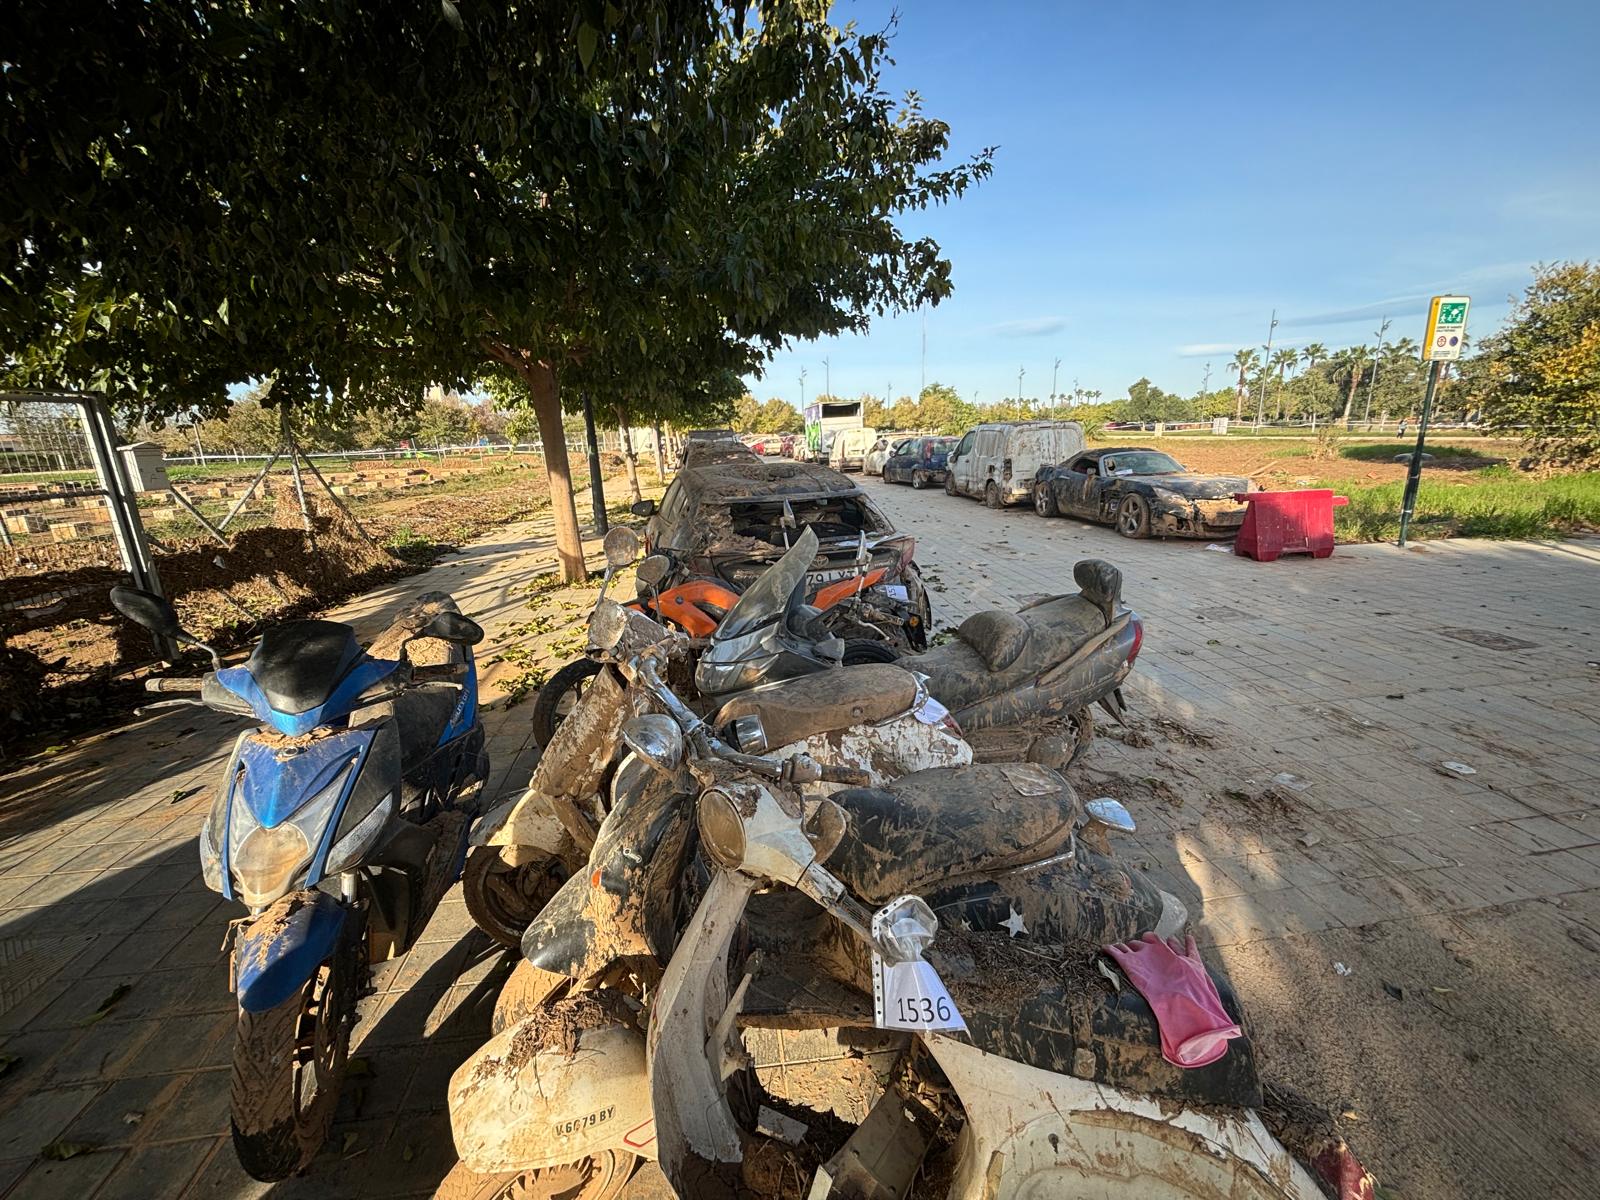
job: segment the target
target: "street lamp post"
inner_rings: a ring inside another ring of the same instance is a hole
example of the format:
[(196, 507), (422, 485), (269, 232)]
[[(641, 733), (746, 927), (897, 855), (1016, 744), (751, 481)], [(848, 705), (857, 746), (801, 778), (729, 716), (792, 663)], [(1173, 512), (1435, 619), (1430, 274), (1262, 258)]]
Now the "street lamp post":
[(1392, 322), (1384, 315), (1380, 328), (1376, 333), (1377, 341), (1377, 347), (1374, 354), (1374, 360), (1372, 376), (1369, 380), (1363, 423), (1370, 429), (1370, 415), (1374, 389), (1387, 330)]
[(1054, 361), (1052, 376), (1051, 397), (1051, 402), (1053, 406), (1057, 399), (1057, 385), (1061, 358), (1057, 357)]
[(1025, 374), (1025, 367), (1019, 367), (1018, 382), (1018, 401), (1019, 407), (1022, 403), (1022, 396), (1023, 378)]
[(829, 357), (824, 357), (823, 362), (825, 370), (825, 384), (824, 393), (831, 396), (831, 361)]
[(805, 381), (807, 373), (806, 368), (802, 367), (799, 372), (799, 378), (801, 409), (803, 414), (805, 407)]
[(1256, 429), (1260, 428), (1263, 419), (1265, 398), (1269, 379), (1269, 364), (1275, 327), (1278, 323), (1275, 308), (1272, 312), (1269, 328), (1269, 336), (1266, 343), (1262, 366), (1261, 387), (1258, 393), (1258, 409), (1256, 421)]

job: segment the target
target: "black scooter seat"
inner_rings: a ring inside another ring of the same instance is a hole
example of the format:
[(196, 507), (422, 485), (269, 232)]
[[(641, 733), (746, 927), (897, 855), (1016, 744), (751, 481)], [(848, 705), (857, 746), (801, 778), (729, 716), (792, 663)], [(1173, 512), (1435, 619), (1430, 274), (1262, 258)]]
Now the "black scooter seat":
[(906, 661), (905, 665), (928, 676), (930, 693), (954, 712), (997, 693), (1011, 689), (1045, 672), (1106, 626), (1105, 616), (1094, 602), (1078, 594), (1054, 597), (1019, 613), (983, 612), (968, 618), (958, 629), (955, 640)]
[(1067, 848), (1078, 808), (1075, 793), (1065, 779), (1051, 769), (1027, 762), (930, 769), (905, 776), (882, 788), (852, 788), (835, 792), (831, 798), (849, 814), (849, 832), (825, 865), (860, 899), (879, 905), (903, 893), (924, 893), (950, 882), (1037, 862)]

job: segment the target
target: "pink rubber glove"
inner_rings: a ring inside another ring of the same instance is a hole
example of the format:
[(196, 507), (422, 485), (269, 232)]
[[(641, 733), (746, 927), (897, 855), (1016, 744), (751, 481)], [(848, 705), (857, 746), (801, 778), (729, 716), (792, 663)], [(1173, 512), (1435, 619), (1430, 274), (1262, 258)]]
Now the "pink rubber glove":
[(1185, 1069), (1208, 1065), (1225, 1055), (1228, 1040), (1242, 1036), (1242, 1029), (1228, 1017), (1214, 984), (1201, 959), (1191, 934), (1181, 951), (1175, 939), (1164, 942), (1153, 933), (1145, 933), (1140, 940), (1103, 947), (1150, 1005), (1158, 1021), (1164, 1059)]

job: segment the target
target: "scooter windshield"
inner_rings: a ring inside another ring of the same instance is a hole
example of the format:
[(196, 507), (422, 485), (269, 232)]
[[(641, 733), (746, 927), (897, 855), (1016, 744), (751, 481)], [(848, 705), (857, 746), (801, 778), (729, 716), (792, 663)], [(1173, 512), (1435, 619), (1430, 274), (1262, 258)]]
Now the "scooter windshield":
[(744, 636), (764, 627), (785, 616), (790, 608), (804, 602), (803, 587), (808, 569), (817, 552), (818, 540), (814, 531), (807, 527), (781, 559), (769, 568), (737, 601), (724, 617), (714, 635), (715, 641), (724, 641)]

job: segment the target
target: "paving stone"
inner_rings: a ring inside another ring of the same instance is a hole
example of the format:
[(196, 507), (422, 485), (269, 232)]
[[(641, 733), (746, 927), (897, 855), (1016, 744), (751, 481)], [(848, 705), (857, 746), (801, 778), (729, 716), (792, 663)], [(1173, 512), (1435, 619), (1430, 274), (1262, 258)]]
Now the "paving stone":
[(97, 1187), (118, 1165), (123, 1155), (121, 1151), (111, 1150), (84, 1154), (61, 1162), (41, 1161), (35, 1162), (8, 1194), (18, 1200), (79, 1200), (92, 1194)]
[(166, 1200), (183, 1195), (190, 1180), (197, 1174), (210, 1151), (210, 1142), (192, 1141), (137, 1148), (127, 1154), (95, 1195), (96, 1200)]
[(57, 1139), (62, 1132), (101, 1091), (99, 1084), (38, 1091), (20, 1098), (0, 1112), (0, 1161), (21, 1157), (32, 1157), (44, 1146)]

